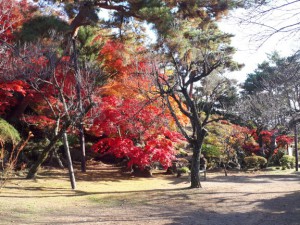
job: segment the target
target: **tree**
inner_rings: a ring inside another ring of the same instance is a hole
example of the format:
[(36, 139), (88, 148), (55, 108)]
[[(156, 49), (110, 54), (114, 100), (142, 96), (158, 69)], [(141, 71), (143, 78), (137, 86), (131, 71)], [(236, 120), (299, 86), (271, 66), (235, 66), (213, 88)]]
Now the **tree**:
[[(84, 111), (79, 110), (79, 106), (76, 93), (76, 80), (72, 71), (72, 67), (68, 67), (68, 59), (62, 59), (59, 63), (55, 62), (49, 63), (55, 67), (53, 68), (46, 68), (46, 70), (42, 70), (38, 77), (33, 76), (28, 81), (30, 85), (35, 91), (35, 101), (39, 98), (40, 102), (37, 106), (37, 112), (42, 113), (56, 121), (53, 130), (49, 145), (42, 152), (37, 161), (33, 164), (28, 173), (27, 178), (34, 178), (41, 164), (43, 163), (54, 146), (57, 140), (63, 138), (66, 151), (68, 157), (69, 167), (72, 184), (72, 188), (75, 189), (75, 184), (73, 171), (70, 156), (66, 132), (72, 125), (76, 124), (77, 120), (85, 116), (92, 106), (90, 93), (88, 87), (83, 94)], [(92, 76), (89, 76), (89, 71), (87, 69), (81, 71), (81, 75), (87, 79), (81, 81), (83, 86), (88, 83), (92, 86), (91, 79), (94, 80)]]
[[(4, 21), (3, 30), (6, 31), (1, 37), (5, 34), (7, 37), (3, 39), (4, 47), (1, 53), (6, 54), (7, 61), (3, 61), (3, 67), (1, 67), (2, 74), (10, 74), (10, 78), (3, 76), (3, 81), (2, 85), (4, 93), (2, 97), (5, 98), (1, 107), (3, 112), (7, 113), (9, 122), (19, 123), (21, 116), (29, 105), (33, 103), (31, 96), (34, 91), (30, 90), (26, 97), (24, 90), (31, 88), (41, 93), (47, 84), (47, 82), (51, 82), (52, 73), (57, 65), (64, 56), (60, 51), (62, 37), (70, 26), (64, 21), (54, 16), (35, 15), (25, 21), (24, 16), (26, 12), (21, 10), (28, 10), (24, 0), (20, 6), (25, 8), (19, 8), (19, 5), (9, 1), (8, 3), (4, 4), (1, 17)], [(83, 104), (81, 98), (79, 67), (75, 56), (74, 65), (76, 73), (77, 83), (77, 98), (80, 106), (78, 115), (84, 115)], [(46, 99), (51, 95), (49, 91), (49, 95), (44, 95), (51, 110), (55, 120), (60, 121), (60, 116), (53, 109), (53, 105), (55, 101), (51, 102), (52, 98)], [(17, 47), (10, 44), (14, 37), (15, 43), (22, 43)], [(80, 50), (85, 50), (87, 45), (82, 44)], [(85, 69), (91, 63), (85, 60)], [(33, 47), (29, 53), (27, 45)], [(81, 131), (83, 131), (82, 124), (79, 120)], [(11, 19), (11, 25), (7, 25), (10, 17)], [(39, 43), (34, 46), (30, 44), (33, 42)], [(95, 45), (91, 45), (89, 49), (95, 48)], [(10, 12), (12, 15), (6, 15), (6, 12)], [(16, 16), (17, 23), (13, 20)], [(7, 95), (12, 92), (15, 95)], [(82, 37), (79, 40), (83, 43)], [(9, 28), (4, 30), (5, 26)], [(86, 34), (85, 36), (86, 40), (88, 38)], [(8, 38), (7, 34), (11, 35)], [(91, 81), (90, 85), (94, 84)], [(76, 48), (73, 53), (77, 51)], [(6, 88), (8, 85), (10, 89)], [(84, 91), (87, 93), (87, 89)]]
[(0, 66), (0, 77), (1, 87), (0, 96), (1, 100), (0, 107), (0, 114), (2, 115), (10, 113), (10, 108), (18, 104), (18, 95), (25, 96), (27, 92), (28, 86), (25, 82), (18, 80), (14, 80), (14, 71), (11, 65), (10, 61), (12, 54), (14, 54), (12, 47), (11, 49), (13, 43), (16, 39), (15, 34), (20, 28), (26, 19), (26, 16), (29, 16), (32, 9), (25, 0), (21, 1), (17, 5), (14, 0), (10, 0), (6, 1), (1, 1), (0, 4), (0, 59), (1, 57)]
[(241, 106), (240, 114), (246, 120), (253, 120), (256, 126), (262, 126), (264, 129), (269, 128), (274, 129), (279, 126), (283, 126), (287, 127), (290, 120), (298, 115), (299, 111), (299, 54), (298, 54), (285, 58), (280, 57), (277, 52), (269, 56), (269, 61), (262, 63), (253, 73), (248, 75), (248, 77), (243, 86), (244, 91), (241, 100), (244, 103), (238, 105)]
[[(221, 88), (225, 81), (216, 82), (207, 98), (203, 97), (205, 93), (201, 92), (203, 98), (198, 98), (202, 101), (197, 102), (197, 98), (193, 95), (196, 85), (203, 87), (200, 82), (214, 73), (221, 72), (227, 69), (236, 69), (240, 66), (236, 64), (231, 60), (231, 55), (234, 51), (229, 45), (229, 40), (231, 35), (220, 32), (215, 24), (207, 22), (203, 27), (195, 27), (191, 24), (187, 22), (180, 24), (177, 32), (178, 42), (171, 40), (165, 39), (164, 46), (165, 44), (164, 58), (157, 61), (153, 66), (153, 73), (161, 95), (165, 101), (178, 127), (193, 149), (191, 176), (191, 188), (197, 188), (201, 187), (198, 171), (199, 171), (201, 149), (204, 139), (207, 134), (206, 125), (211, 122), (210, 115), (216, 108), (216, 101), (220, 100), (219, 96), (223, 95), (225, 89)], [(188, 118), (191, 128), (190, 132), (187, 132), (175, 112), (174, 106), (170, 103), (173, 101), (178, 109)]]
[[(159, 1), (153, 0), (147, 1), (125, 0), (109, 1), (111, 0), (98, 1), (100, 0), (92, 1), (69, 1), (43, 0), (46, 2), (54, 4), (58, 2), (64, 2), (64, 11), (72, 21), (70, 25), (70, 35), (76, 38), (78, 29), (81, 26), (89, 25), (99, 23), (101, 27), (105, 28), (109, 27), (121, 30), (125, 26), (133, 21), (145, 21), (154, 25), (155, 28), (160, 35), (167, 36), (171, 28), (176, 24), (176, 20), (187, 19), (191, 21), (195, 18), (201, 18), (202, 21), (210, 20), (210, 18), (217, 18), (226, 13), (228, 9), (243, 5), (238, 1), (232, 1), (228, 2), (220, 1), (190, 1), (186, 0), (178, 2), (174, 1)], [(98, 18), (98, 16), (105, 12), (109, 11), (109, 18)], [(118, 31), (117, 36), (121, 33)]]
[[(75, 92), (76, 81), (69, 56), (60, 58), (54, 57), (55, 53), (48, 46), (36, 45), (35, 46), (28, 44), (27, 46), (32, 50), (28, 52), (28, 48), (18, 49), (11, 46), (7, 50), (12, 50), (12, 54), (10, 57), (10, 69), (14, 72), (13, 77), (15, 80), (8, 85), (12, 88), (4, 88), (5, 93), (4, 97), (9, 96), (10, 90), (24, 95), (27, 94), (25, 107), (29, 106), (39, 116), (43, 115), (53, 121), (52, 126), (52, 130), (49, 144), (31, 168), (28, 174), (27, 178), (33, 178), (36, 174), (39, 168), (53, 148), (57, 140), (64, 137), (64, 143), (67, 143), (66, 138), (66, 133), (70, 126), (77, 122), (78, 118), (84, 117), (92, 105), (92, 100), (91, 93), (94, 87), (93, 85), (97, 79), (101, 79), (101, 74), (99, 77), (99, 71), (96, 72), (89, 68), (87, 62), (81, 72), (81, 85), (85, 88), (81, 92), (83, 108), (79, 110), (79, 105)], [(24, 91), (23, 85), (29, 90)], [(9, 107), (12, 108), (14, 104), (10, 104)], [(3, 82), (1, 86), (5, 87)]]
[(169, 167), (176, 153), (175, 148), (176, 143), (182, 141), (181, 135), (174, 131), (174, 122), (168, 111), (164, 107), (159, 97), (148, 91), (154, 88), (154, 83), (144, 72), (149, 70), (145, 53), (145, 49), (142, 45), (138, 43), (138, 39), (133, 37), (125, 40), (108, 40), (101, 50), (99, 57), (102, 62), (102, 69), (107, 73), (114, 74), (112, 80), (102, 87), (99, 93), (102, 98), (99, 104), (99, 108), (95, 108), (100, 114), (96, 114), (92, 125), (88, 130), (89, 134), (98, 137), (99, 141), (93, 145), (93, 150), (103, 155), (109, 154), (127, 160), (127, 164), (129, 168), (140, 170), (150, 170), (153, 166), (153, 162), (158, 162), (165, 167)]
[(175, 145), (184, 139), (178, 132), (171, 131), (170, 124), (171, 118), (164, 110), (162, 106), (157, 102), (145, 100), (123, 99), (112, 97), (103, 97), (100, 109), (102, 113), (94, 121), (94, 123), (90, 130), (93, 134), (99, 136), (100, 140), (92, 148), (103, 155), (111, 154), (119, 158), (126, 158), (128, 161), (127, 165), (131, 168), (133, 166), (138, 167), (138, 170), (151, 169), (154, 162), (158, 162), (165, 168), (170, 167), (176, 153), (175, 149)]
[[(241, 168), (242, 161), (245, 155), (243, 149), (244, 144), (251, 139), (250, 133), (248, 128), (237, 125), (231, 123), (227, 120), (218, 120), (216, 119), (221, 116), (215, 115), (210, 116), (217, 121), (215, 121), (207, 125), (208, 135), (204, 142), (204, 146), (203, 153), (208, 159), (212, 163), (212, 167), (217, 166), (224, 166), (225, 175), (227, 176), (227, 168), (230, 167)], [(216, 165), (213, 165), (213, 160)]]
[[(276, 139), (280, 138), (280, 135), (290, 132), (296, 122), (299, 115), (299, 54), (297, 53), (289, 57), (284, 58), (279, 56), (279, 54), (275, 52), (269, 56), (269, 60), (260, 64), (254, 73), (250, 74), (242, 87), (244, 90), (236, 111), (244, 120), (248, 120), (256, 129), (256, 133), (258, 145), (256, 147), (257, 151), (266, 152), (265, 156), (270, 159), (273, 154), (276, 150)], [(266, 136), (264, 130), (268, 129), (272, 131), (271, 138), (270, 138), (271, 143), (267, 143), (264, 140)]]
[[(2, 188), (5, 184), (6, 180), (11, 176), (11, 172), (18, 166), (19, 156), (23, 149), (26, 145), (30, 138), (33, 136), (31, 132), (30, 131), (26, 139), (21, 139), (20, 135), (16, 129), (4, 120), (0, 118), (0, 144), (1, 150), (0, 155), (1, 161), (0, 170), (1, 168), (0, 181), (0, 188)], [(7, 143), (10, 143), (11, 147), (8, 147)]]

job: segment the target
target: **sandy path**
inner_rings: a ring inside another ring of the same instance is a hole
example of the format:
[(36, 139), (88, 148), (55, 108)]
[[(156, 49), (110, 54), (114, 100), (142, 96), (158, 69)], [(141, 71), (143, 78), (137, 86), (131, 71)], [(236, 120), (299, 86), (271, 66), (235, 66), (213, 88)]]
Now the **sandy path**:
[(30, 224), (34, 225), (49, 224), (76, 224), (80, 225), (113, 224), (135, 225), (140, 224), (151, 224), (155, 225), (164, 224), (239, 225), (300, 225), (300, 175), (295, 173), (281, 175), (260, 173), (256, 174), (250, 174), (240, 173), (225, 177), (221, 174), (208, 174), (208, 181), (202, 182), (203, 188), (198, 190), (187, 189), (188, 185), (185, 178), (178, 178), (170, 177), (164, 178), (112, 180), (98, 181), (78, 181), (78, 189), (75, 193), (66, 187), (67, 181), (62, 182), (55, 188), (49, 186), (47, 182), (42, 180), (34, 184), (31, 182), (19, 183), (20, 187), (15, 183), (10, 184), (0, 194), (0, 224)]

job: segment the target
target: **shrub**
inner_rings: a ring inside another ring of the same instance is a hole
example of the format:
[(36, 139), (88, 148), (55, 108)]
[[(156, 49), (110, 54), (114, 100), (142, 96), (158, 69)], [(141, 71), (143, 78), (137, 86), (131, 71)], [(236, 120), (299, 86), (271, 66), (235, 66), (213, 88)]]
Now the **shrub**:
[(249, 156), (244, 158), (244, 162), (245, 162), (247, 168), (260, 168), (264, 167), (267, 163), (267, 159), (261, 156), (260, 156), (252, 155), (254, 156)]
[(258, 160), (258, 163), (260, 167), (261, 168), (265, 167), (267, 164), (267, 159), (261, 156), (256, 156)]
[(275, 166), (280, 165), (280, 160), (284, 155), (285, 154), (284, 151), (285, 150), (279, 149), (277, 153), (272, 155), (269, 161), (269, 165), (271, 165)]
[(287, 168), (290, 169), (294, 168), (295, 164), (295, 157), (293, 156), (285, 155), (278, 161), (280, 161), (280, 165), (281, 165), (283, 170)]
[(179, 172), (183, 174), (183, 173), (186, 174), (184, 173), (189, 173), (190, 171), (191, 170), (187, 167), (181, 167), (183, 168), (179, 168), (178, 171)]
[(221, 156), (221, 152), (218, 147), (213, 145), (207, 144), (203, 144), (202, 148), (202, 152), (205, 156), (207, 158), (219, 158)]
[(185, 174), (190, 173), (190, 169), (187, 167), (180, 167), (182, 168), (178, 168), (177, 171), (177, 177), (179, 177), (183, 174)]

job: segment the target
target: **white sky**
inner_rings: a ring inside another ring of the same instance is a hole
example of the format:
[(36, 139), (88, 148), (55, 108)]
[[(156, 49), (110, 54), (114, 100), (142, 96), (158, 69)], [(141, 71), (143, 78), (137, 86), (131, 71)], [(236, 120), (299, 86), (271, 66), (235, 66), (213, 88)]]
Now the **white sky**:
[[(228, 15), (228, 19), (223, 20), (219, 24), (220, 29), (228, 33), (234, 34), (235, 36), (232, 40), (232, 44), (237, 50), (236, 54), (234, 55), (234, 59), (239, 62), (245, 64), (245, 67), (240, 71), (230, 73), (225, 75), (227, 76), (225, 77), (237, 79), (239, 82), (243, 82), (246, 78), (248, 73), (253, 72), (257, 67), (257, 65), (267, 59), (267, 54), (276, 51), (282, 56), (288, 56), (294, 53), (300, 46), (297, 39), (297, 36), (285, 36), (281, 32), (273, 36), (265, 42), (261, 41), (253, 41), (253, 35), (264, 32), (264, 28), (260, 26), (252, 24), (250, 25), (240, 25), (238, 20), (235, 16), (241, 13), (237, 11), (233, 12), (233, 16)], [(266, 20), (271, 22), (269, 23), (277, 24), (276, 22), (280, 16), (276, 13), (272, 13), (274, 14), (268, 16), (268, 18), (263, 18)], [(291, 23), (292, 21), (290, 17), (289, 20), (283, 20), (287, 23)]]

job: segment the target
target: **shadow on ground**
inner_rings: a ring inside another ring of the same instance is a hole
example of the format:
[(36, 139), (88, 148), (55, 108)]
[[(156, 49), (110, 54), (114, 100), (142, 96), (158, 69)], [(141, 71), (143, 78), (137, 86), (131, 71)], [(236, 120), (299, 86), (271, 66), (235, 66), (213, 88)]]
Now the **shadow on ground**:
[[(177, 178), (173, 176), (164, 176), (160, 173), (156, 178), (163, 179), (163, 186), (154, 185), (143, 190), (138, 185), (144, 182), (149, 185), (152, 178), (133, 178), (123, 175), (119, 168), (108, 165), (102, 165), (98, 168), (92, 165), (86, 173), (75, 173), (79, 184), (91, 185), (92, 189), (82, 188), (75, 191), (70, 190), (66, 171), (56, 170), (40, 172), (41, 181), (31, 181), (9, 184), (5, 187), (4, 194), (0, 193), (0, 200), (5, 203), (0, 205), (0, 211), (5, 214), (0, 215), (0, 224), (23, 224), (40, 225), (45, 224), (49, 225), (64, 224), (89, 225), (105, 224), (140, 225), (146, 224), (157, 225), (163, 224), (204, 225), (300, 225), (300, 178), (299, 173), (281, 175), (233, 173), (226, 177), (220, 173), (209, 173), (206, 181), (202, 181), (203, 189), (189, 189), (188, 177)], [(118, 191), (115, 187), (128, 184), (136, 185), (127, 190), (125, 188)], [(13, 207), (5, 206), (11, 202), (15, 202)], [(56, 180), (52, 177), (56, 175), (60, 178)], [(55, 185), (59, 181), (64, 184)], [(49, 201), (47, 207), (43, 205)], [(9, 218), (13, 214), (16, 218)], [(159, 180), (154, 178), (153, 183)], [(101, 185), (102, 189), (98, 189)]]
[(234, 211), (230, 212), (219, 212), (209, 211), (209, 206), (206, 210), (205, 206), (201, 209), (191, 211), (182, 213), (179, 217), (173, 219), (173, 222), (169, 223), (171, 225), (193, 225), (197, 224), (202, 225), (241, 225), (239, 224), (248, 225), (257, 225), (255, 224), (264, 225), (300, 225), (300, 192), (294, 192), (281, 197), (276, 198), (259, 202), (251, 211), (245, 212), (238, 212), (239, 209), (237, 207), (237, 212)]
[(288, 181), (296, 181), (300, 182), (300, 174), (296, 174), (278, 175), (269, 175), (263, 174), (265, 175), (253, 175), (249, 176), (245, 175), (239, 175), (219, 176), (215, 176), (211, 178), (210, 179), (208, 174), (208, 181), (211, 182), (225, 182), (244, 183), (258, 183), (256, 184), (263, 183), (269, 183), (273, 181), (283, 181), (281, 182)]

